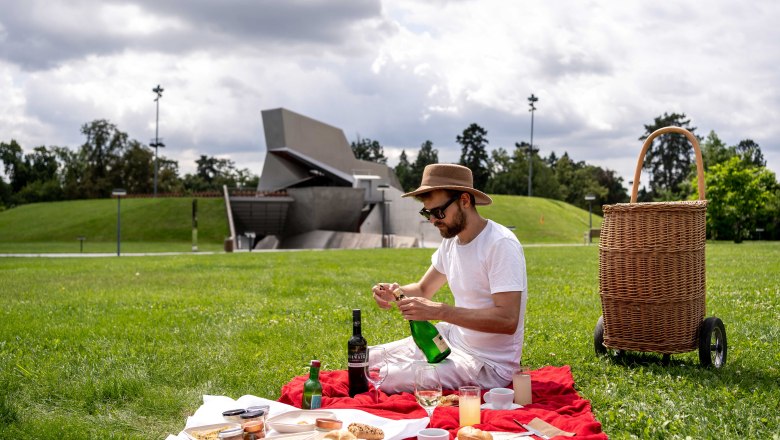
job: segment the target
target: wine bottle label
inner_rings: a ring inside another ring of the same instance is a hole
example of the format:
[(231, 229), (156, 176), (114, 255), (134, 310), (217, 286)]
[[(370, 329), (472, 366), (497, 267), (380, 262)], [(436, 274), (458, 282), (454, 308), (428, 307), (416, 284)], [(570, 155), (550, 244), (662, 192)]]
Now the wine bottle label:
[(321, 407), (321, 396), (319, 395), (313, 395), (311, 398), (311, 402), (310, 409), (317, 409)]
[(442, 334), (437, 334), (433, 339), (434, 344), (435, 344), (440, 351), (440, 352), (444, 352), (449, 348), (448, 345), (441, 335)]
[(348, 364), (348, 368), (358, 367), (359, 368), (364, 368), (368, 366), (368, 364), (367, 362), (357, 363), (349, 362)]

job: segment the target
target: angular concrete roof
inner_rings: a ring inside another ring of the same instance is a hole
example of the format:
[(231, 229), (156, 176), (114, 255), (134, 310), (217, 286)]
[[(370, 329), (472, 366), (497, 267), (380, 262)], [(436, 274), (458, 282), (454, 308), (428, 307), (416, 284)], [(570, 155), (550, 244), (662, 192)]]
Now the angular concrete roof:
[(363, 176), (373, 176), (400, 190), (401, 186), (392, 169), (385, 165), (356, 159), (343, 130), (282, 108), (261, 111), (268, 150), (257, 191), (272, 191), (301, 186), (356, 186), (356, 182)]

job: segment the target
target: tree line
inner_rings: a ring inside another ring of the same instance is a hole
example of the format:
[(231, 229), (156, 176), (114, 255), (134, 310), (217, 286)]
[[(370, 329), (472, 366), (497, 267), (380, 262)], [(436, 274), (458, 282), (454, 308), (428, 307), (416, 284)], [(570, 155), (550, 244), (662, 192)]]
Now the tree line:
[[(707, 234), (709, 238), (739, 241), (749, 238), (780, 239), (780, 186), (774, 173), (768, 170), (759, 145), (749, 138), (729, 147), (713, 130), (703, 139), (695, 133), (697, 129), (683, 113), (665, 113), (644, 126), (644, 133), (637, 139), (642, 141), (659, 128), (674, 126), (685, 128), (698, 138), (702, 152), (708, 203), (707, 218)], [(587, 209), (586, 195), (594, 195), (593, 210), (601, 216), (601, 205), (629, 202), (629, 195), (623, 185), (623, 180), (615, 171), (572, 159), (566, 151), (559, 158), (554, 151), (546, 157), (539, 156), (539, 150), (524, 142), (515, 143), (511, 152), (502, 146), (488, 151), (487, 130), (473, 122), (455, 140), (462, 147), (459, 164), (469, 167), (473, 173), (475, 186), (491, 194), (528, 195), (529, 160), (531, 169), (531, 188), (533, 196), (559, 200)], [(694, 149), (683, 135), (671, 133), (656, 137), (646, 155), (642, 168), (650, 178), (638, 191), (638, 202), (689, 200), (698, 198)], [(418, 187), (425, 165), (439, 162), (438, 153), (430, 140), (422, 143), (413, 162), (404, 148), (394, 169), (405, 191)], [(388, 162), (378, 141), (367, 138), (359, 138), (350, 144), (357, 158), (382, 163)]]
[[(40, 146), (25, 154), (21, 146), (14, 140), (0, 143), (0, 156), (8, 182), (0, 176), (0, 209), (36, 202), (99, 198), (110, 197), (113, 188), (124, 188), (131, 194), (152, 194), (154, 187), (154, 153), (150, 148), (136, 140), (130, 138), (115, 125), (106, 120), (101, 119), (82, 125), (81, 132), (87, 139), (77, 150), (55, 146)], [(158, 194), (179, 194), (183, 195), (213, 191), (221, 191), (223, 185), (256, 188), (259, 178), (247, 169), (238, 169), (232, 160), (202, 155), (196, 161), (196, 172), (180, 177), (178, 162), (159, 155), (157, 160), (158, 168)]]

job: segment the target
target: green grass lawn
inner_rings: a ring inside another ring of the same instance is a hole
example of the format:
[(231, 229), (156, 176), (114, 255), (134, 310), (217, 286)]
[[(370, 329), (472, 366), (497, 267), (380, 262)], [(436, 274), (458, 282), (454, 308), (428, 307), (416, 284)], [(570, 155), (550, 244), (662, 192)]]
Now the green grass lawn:
[[(364, 334), (371, 343), (387, 342), (407, 335), (408, 327), (396, 313), (375, 308), (368, 289), (377, 281), (408, 282), (419, 278), (429, 261), (431, 249), (280, 252), (109, 258), (0, 258), (0, 438), (163, 438), (184, 428), (185, 419), (202, 403), (202, 394), (226, 395), (236, 398), (247, 393), (277, 399), (282, 385), (297, 375), (306, 374), (309, 360), (321, 358), (325, 369), (346, 369), (346, 342), (351, 333), (351, 308), (364, 309)], [(591, 400), (595, 415), (611, 438), (714, 438), (777, 439), (780, 425), (780, 322), (780, 243), (710, 243), (707, 250), (708, 312), (724, 319), (729, 339), (728, 363), (722, 371), (701, 369), (695, 352), (673, 356), (670, 366), (662, 366), (658, 355), (627, 356), (622, 362), (594, 356), (591, 333), (601, 310), (598, 294), (598, 247), (526, 247), (530, 294), (527, 312), (524, 362), (530, 366), (571, 365), (579, 393)], [(447, 290), (437, 298), (450, 300)]]
[[(0, 213), (0, 253), (77, 253), (82, 251), (77, 237), (84, 236), (83, 253), (116, 253), (117, 229), (117, 199), (96, 199), (23, 205)], [(192, 249), (192, 198), (121, 199), (121, 252), (186, 252)], [(198, 249), (214, 251), (222, 249), (224, 238), (230, 235), (226, 217), (224, 202), (222, 198), (199, 198), (198, 203)]]
[[(0, 212), (0, 253), (77, 253), (83, 251), (77, 237), (84, 236), (83, 253), (116, 253), (117, 205), (116, 199), (100, 199), (28, 204)], [(190, 252), (192, 243), (191, 224), (191, 198), (129, 199), (121, 200), (121, 253)], [(515, 226), (514, 232), (525, 243), (583, 243), (583, 234), (587, 231), (589, 223), (588, 212), (560, 201), (531, 197), (494, 195), (494, 204), (479, 209), (487, 217), (505, 225)], [(218, 251), (223, 249), (224, 239), (230, 235), (223, 198), (200, 198), (198, 202), (198, 248), (202, 251)], [(594, 214), (593, 219), (594, 228), (600, 227), (602, 219)]]

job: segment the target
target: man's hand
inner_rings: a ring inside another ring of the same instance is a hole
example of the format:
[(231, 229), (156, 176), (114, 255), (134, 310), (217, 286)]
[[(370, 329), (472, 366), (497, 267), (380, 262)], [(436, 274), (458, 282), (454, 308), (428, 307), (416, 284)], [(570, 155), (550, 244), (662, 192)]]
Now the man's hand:
[(395, 297), (392, 292), (400, 286), (396, 283), (377, 283), (372, 287), (372, 291), (373, 297), (380, 308), (385, 309), (391, 309), (395, 301)]
[(397, 305), (403, 316), (407, 320), (425, 321), (432, 320), (442, 320), (441, 312), (444, 305), (441, 303), (432, 301), (422, 297), (408, 297), (397, 301)]

